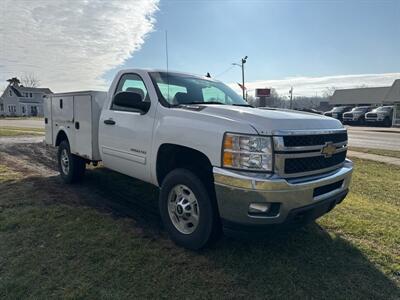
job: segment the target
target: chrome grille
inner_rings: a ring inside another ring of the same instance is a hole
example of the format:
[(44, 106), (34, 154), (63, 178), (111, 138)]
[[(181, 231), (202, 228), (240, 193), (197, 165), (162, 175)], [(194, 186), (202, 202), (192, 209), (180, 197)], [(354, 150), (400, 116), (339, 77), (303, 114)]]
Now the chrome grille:
[[(275, 164), (275, 172), (281, 176), (286, 178), (295, 177), (300, 177), (312, 175), (331, 171), (342, 166), (346, 158), (347, 146), (347, 133), (346, 129), (339, 129), (337, 130), (301, 131), (281, 132), (274, 136)], [(323, 148), (329, 145), (334, 148), (331, 155), (323, 154)]]

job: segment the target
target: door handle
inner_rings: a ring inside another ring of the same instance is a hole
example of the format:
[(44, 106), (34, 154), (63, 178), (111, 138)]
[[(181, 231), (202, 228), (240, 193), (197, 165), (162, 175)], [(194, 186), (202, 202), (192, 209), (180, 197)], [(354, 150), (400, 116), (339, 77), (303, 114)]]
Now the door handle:
[(104, 120), (104, 123), (107, 125), (114, 125), (117, 123), (115, 121), (111, 119), (106, 119), (108, 120)]

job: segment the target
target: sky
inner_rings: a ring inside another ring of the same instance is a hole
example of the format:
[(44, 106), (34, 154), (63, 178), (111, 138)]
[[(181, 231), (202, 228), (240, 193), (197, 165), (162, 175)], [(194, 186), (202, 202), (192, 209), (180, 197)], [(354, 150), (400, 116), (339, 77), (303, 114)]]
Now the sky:
[(125, 68), (166, 68), (165, 32), (168, 31), (169, 69), (203, 75), (210, 72), (213, 77), (223, 81), (238, 89), (236, 82), (241, 82), (241, 69), (232, 65), (246, 55), (248, 59), (245, 65), (245, 77), (248, 88), (267, 87), (275, 88), (281, 95), (286, 95), (292, 85), (296, 96), (310, 96), (321, 95), (329, 88), (347, 88), (363, 86), (380, 86), (391, 85), (394, 79), (400, 78), (400, 1), (253, 1), (133, 0), (129, 1), (79, 0), (2, 0), (0, 10), (0, 82), (16, 74), (35, 73), (43, 85), (58, 91), (96, 88), (106, 90), (116, 71)]

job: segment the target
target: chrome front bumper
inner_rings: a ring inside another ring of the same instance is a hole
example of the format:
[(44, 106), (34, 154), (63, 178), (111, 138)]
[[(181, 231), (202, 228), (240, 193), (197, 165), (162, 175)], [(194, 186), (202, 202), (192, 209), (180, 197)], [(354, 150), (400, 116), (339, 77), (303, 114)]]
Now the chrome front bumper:
[[(353, 164), (350, 160), (346, 160), (342, 167), (327, 174), (297, 179), (284, 179), (276, 175), (256, 174), (252, 174), (240, 172), (214, 167), (213, 171), (217, 200), (220, 216), (223, 222), (247, 225), (258, 225), (277, 224), (284, 223), (293, 212), (309, 207), (311, 208), (320, 203), (331, 202), (333, 206), (342, 200), (347, 193), (351, 178), (353, 168)], [(258, 214), (256, 215), (249, 213), (249, 205), (252, 203), (269, 203), (273, 209), (265, 214)], [(338, 185), (331, 191), (329, 188), (342, 181), (342, 183)], [(327, 192), (323, 193), (326, 188)]]

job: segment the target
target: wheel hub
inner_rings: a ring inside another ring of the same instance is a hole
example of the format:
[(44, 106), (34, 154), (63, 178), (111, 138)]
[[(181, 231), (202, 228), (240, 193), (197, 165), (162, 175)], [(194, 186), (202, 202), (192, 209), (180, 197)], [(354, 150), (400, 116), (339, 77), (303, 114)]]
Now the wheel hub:
[(61, 161), (61, 167), (64, 174), (67, 175), (69, 172), (69, 157), (66, 149), (63, 149), (62, 153), (61, 151), (60, 163)]
[(192, 190), (185, 185), (176, 185), (171, 191), (168, 198), (168, 210), (169, 216), (173, 224), (177, 230), (184, 234), (189, 234), (195, 231), (198, 225), (199, 219), (199, 209), (197, 199)]
[(176, 212), (180, 215), (182, 215), (183, 211), (183, 209), (181, 205), (177, 205)]

